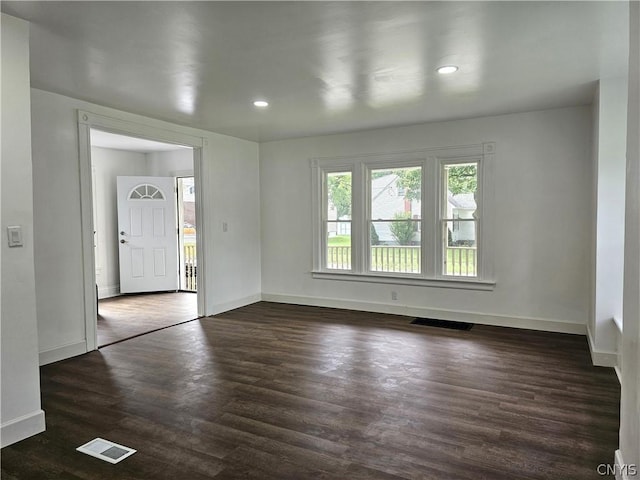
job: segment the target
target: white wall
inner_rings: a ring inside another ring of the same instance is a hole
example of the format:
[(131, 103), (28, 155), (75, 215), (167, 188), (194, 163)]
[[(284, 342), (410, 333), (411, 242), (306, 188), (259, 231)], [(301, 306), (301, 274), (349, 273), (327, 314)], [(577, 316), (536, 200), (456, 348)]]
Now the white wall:
[(620, 449), (617, 455), (619, 463), (634, 464), (640, 469), (640, 289), (640, 139), (638, 135), (640, 131), (640, 4), (636, 2), (630, 2), (630, 36), (627, 133), (627, 168), (625, 234), (625, 255), (622, 362), (621, 412)]
[[(1, 19), (1, 183), (1, 221), (2, 225), (1, 270), (1, 375), (0, 446), (8, 445), (40, 432), (45, 428), (44, 413), (41, 409), (38, 361), (38, 346), (36, 320), (36, 293), (34, 273), (34, 210), (32, 198), (32, 176), (29, 74), (29, 25), (24, 21), (2, 14)], [(18, 225), (22, 227), (24, 246), (8, 248), (5, 232), (8, 225)]]
[(158, 176), (192, 176), (194, 171), (193, 160), (193, 153), (192, 149), (181, 149), (172, 151), (152, 152), (146, 154), (149, 175)]
[[(207, 281), (205, 313), (210, 314), (258, 300), (260, 296), (260, 232), (258, 147), (256, 143), (138, 116), (32, 88), (34, 207), (34, 226), (36, 234), (36, 281), (38, 324), (41, 357), (50, 361), (81, 352), (85, 341), (85, 325), (83, 302), (83, 264), (81, 251), (80, 192), (77, 109), (166, 130), (202, 137), (205, 142), (202, 177), (205, 200), (205, 227), (207, 236), (205, 273)], [(228, 232), (222, 232), (222, 221), (228, 222)]]
[[(211, 135), (208, 140), (212, 148), (212, 158), (208, 160), (213, 163), (214, 168), (209, 168), (203, 175), (203, 192), (209, 200), (206, 229), (208, 255), (215, 260), (207, 265), (208, 298), (209, 304), (207, 312), (211, 314), (238, 307), (240, 303), (260, 300), (261, 284), (261, 244), (260, 191), (258, 152), (258, 145), (253, 142), (239, 140), (230, 136), (218, 135), (214, 139)], [(223, 223), (227, 223), (227, 232), (223, 232)], [(198, 225), (198, 232), (202, 232), (202, 226)]]
[[(265, 143), (260, 147), (262, 223), (262, 290), (265, 299), (411, 314), (432, 313), (449, 319), (464, 318), (489, 323), (585, 333), (589, 309), (590, 288), (589, 283), (592, 217), (591, 205), (591, 111), (588, 106), (517, 114)], [(432, 147), (476, 144), (487, 141), (496, 141), (494, 208), (492, 228), (495, 239), (494, 252), (495, 290), (486, 292), (443, 288), (373, 284), (310, 278), (312, 266), (311, 181), (309, 158), (420, 149)], [(390, 290), (398, 291), (398, 302), (391, 301)]]
[(594, 261), (592, 277), (593, 304), (589, 324), (589, 338), (594, 364), (613, 366), (616, 361), (616, 349), (617, 331), (612, 318), (622, 319), (624, 252), (624, 206), (625, 198), (627, 84), (627, 78), (610, 78), (600, 80), (597, 94), (594, 99), (594, 140), (593, 159), (596, 219), (594, 229)]
[(92, 147), (91, 156), (94, 180), (93, 184), (94, 204), (94, 228), (96, 232), (96, 280), (99, 298), (103, 298), (119, 294), (119, 267), (117, 203), (116, 180), (118, 175), (129, 176), (148, 175), (147, 155), (143, 153), (96, 147)]

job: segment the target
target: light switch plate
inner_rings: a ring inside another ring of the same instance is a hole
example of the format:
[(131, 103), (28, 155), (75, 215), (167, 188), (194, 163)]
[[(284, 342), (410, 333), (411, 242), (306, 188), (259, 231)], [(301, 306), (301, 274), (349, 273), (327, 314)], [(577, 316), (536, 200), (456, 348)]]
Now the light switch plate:
[(21, 226), (7, 226), (8, 242), (8, 247), (19, 247), (23, 246), (22, 235), (22, 230)]

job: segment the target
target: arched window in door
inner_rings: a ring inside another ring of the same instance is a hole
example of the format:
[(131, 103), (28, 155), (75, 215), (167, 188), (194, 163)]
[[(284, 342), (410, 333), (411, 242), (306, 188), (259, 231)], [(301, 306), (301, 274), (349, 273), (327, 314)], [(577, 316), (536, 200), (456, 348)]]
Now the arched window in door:
[(136, 187), (130, 192), (129, 197), (130, 200), (164, 200), (165, 198), (161, 190), (151, 184), (143, 184)]

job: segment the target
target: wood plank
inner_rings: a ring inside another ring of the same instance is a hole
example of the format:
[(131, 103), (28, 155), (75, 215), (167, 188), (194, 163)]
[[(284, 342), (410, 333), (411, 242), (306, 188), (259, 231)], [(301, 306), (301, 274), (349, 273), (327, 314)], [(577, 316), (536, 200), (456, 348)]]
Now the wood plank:
[[(43, 405), (48, 431), (2, 450), (2, 477), (10, 479), (51, 478), (86, 479), (108, 478), (271, 479), (437, 479), (486, 480), (601, 479), (596, 469), (600, 463), (610, 463), (617, 447), (619, 386), (613, 369), (592, 367), (585, 337), (478, 325), (466, 332), (411, 325), (409, 317), (262, 302), (219, 315), (190, 322), (118, 343), (87, 355), (41, 367)], [(138, 453), (114, 466), (75, 452), (76, 447), (98, 435), (137, 449)]]
[(167, 293), (155, 293), (124, 295), (99, 300), (97, 328), (98, 346), (101, 347), (159, 329), (197, 318), (197, 297), (195, 293), (189, 292), (171, 292)]

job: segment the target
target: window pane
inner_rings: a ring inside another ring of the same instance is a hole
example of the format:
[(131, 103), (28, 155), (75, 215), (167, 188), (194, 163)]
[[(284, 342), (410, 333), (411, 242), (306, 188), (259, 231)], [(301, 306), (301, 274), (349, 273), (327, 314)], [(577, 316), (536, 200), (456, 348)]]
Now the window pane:
[(445, 275), (464, 276), (476, 276), (477, 266), (477, 248), (476, 240), (477, 222), (473, 220), (454, 220), (444, 222), (444, 262), (443, 269)]
[(407, 219), (400, 221), (383, 221), (370, 223), (370, 271), (408, 273), (421, 273), (420, 235), (418, 228), (420, 221)]
[(328, 203), (327, 208), (327, 220), (351, 220), (352, 204), (352, 176), (351, 172), (333, 172), (327, 174), (327, 183), (326, 181)]
[(371, 169), (370, 200), (371, 213), (370, 232), (370, 271), (406, 273), (421, 273), (420, 237), (421, 215), (421, 193), (422, 171), (421, 167), (402, 167), (404, 168)]
[(326, 230), (326, 259), (325, 268), (351, 270), (351, 226), (352, 204), (352, 172), (332, 172), (327, 174), (326, 185), (327, 204), (325, 207), (327, 215)]
[(468, 164), (457, 164), (445, 165), (445, 183), (447, 186), (446, 192), (447, 196), (446, 201), (447, 209), (445, 213), (445, 218), (451, 219), (458, 218), (466, 218), (473, 219), (475, 211), (477, 207), (476, 201), (477, 183), (477, 163), (472, 163)]
[(331, 269), (336, 269), (351, 270), (351, 221), (329, 221), (327, 224), (327, 236), (326, 243), (327, 247), (326, 256), (326, 263), (325, 267)]
[(370, 203), (372, 220), (395, 220), (409, 218), (420, 219), (421, 211), (421, 204), (420, 206), (422, 173), (421, 167), (409, 167), (405, 168), (377, 169), (371, 170), (371, 194)]
[(443, 213), (445, 220), (443, 224), (443, 274), (455, 276), (477, 276), (477, 246), (476, 242), (477, 222), (476, 212), (477, 208), (476, 198), (478, 174), (478, 165), (474, 163), (444, 165), (444, 177), (446, 197), (443, 201)]

